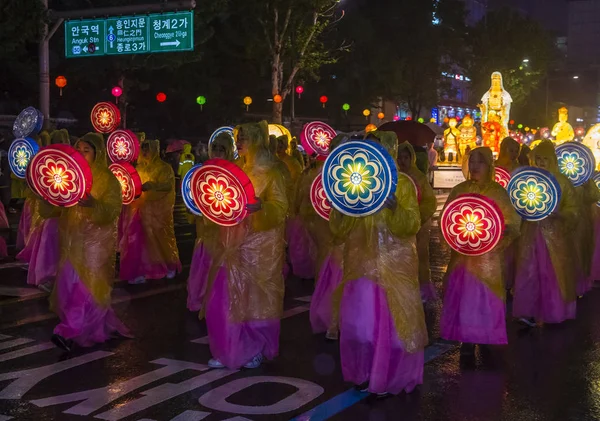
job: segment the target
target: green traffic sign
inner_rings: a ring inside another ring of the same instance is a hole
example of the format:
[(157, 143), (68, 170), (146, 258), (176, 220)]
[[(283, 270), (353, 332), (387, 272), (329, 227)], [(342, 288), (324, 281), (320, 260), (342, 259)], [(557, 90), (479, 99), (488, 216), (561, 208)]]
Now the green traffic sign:
[(131, 16), (111, 17), (103, 19), (85, 20), (70, 20), (65, 23), (65, 54), (67, 58), (111, 55), (188, 51), (194, 50), (193, 11), (180, 12)]

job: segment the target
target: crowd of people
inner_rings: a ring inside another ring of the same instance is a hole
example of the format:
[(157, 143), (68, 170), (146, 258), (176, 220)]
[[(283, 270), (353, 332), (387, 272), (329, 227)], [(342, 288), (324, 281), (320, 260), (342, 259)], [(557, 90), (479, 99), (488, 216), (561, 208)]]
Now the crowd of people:
[[(310, 308), (310, 322), (314, 333), (324, 333), (327, 340), (339, 340), (343, 377), (361, 390), (381, 396), (410, 392), (423, 381), (424, 349), (429, 342), (423, 304), (438, 299), (429, 265), (429, 238), (432, 219), (437, 207), (436, 197), (426, 175), (417, 168), (415, 151), (407, 139), (398, 139), (394, 132), (374, 131), (362, 137), (381, 144), (396, 161), (399, 173), (397, 188), (380, 211), (365, 217), (351, 217), (332, 208), (329, 222), (316, 213), (310, 199), (310, 188), (324, 162), (300, 155), (286, 136), (270, 138), (266, 121), (236, 126), (233, 143), (228, 133), (220, 134), (208, 147), (208, 156), (234, 162), (248, 175), (256, 192), (257, 202), (247, 205), (248, 217), (235, 226), (220, 226), (201, 216), (194, 217), (197, 237), (189, 275), (187, 307), (206, 320), (213, 368), (255, 368), (278, 354), (286, 275), (316, 280)], [(477, 193), (494, 201), (504, 216), (505, 226), (501, 241), (492, 251), (480, 256), (466, 256), (453, 251), (444, 282), (441, 337), (462, 343), (461, 352), (470, 356), (478, 346), (507, 344), (506, 313), (507, 290), (514, 295), (512, 315), (531, 327), (575, 318), (577, 297), (587, 293), (600, 275), (600, 210), (596, 207), (600, 194), (593, 181), (576, 188), (559, 172), (553, 142), (544, 140), (531, 152), (511, 138), (505, 138), (496, 162), (489, 147), (476, 147), (463, 158), (463, 170), (466, 180), (452, 189), (447, 202), (465, 193)], [(129, 205), (122, 205), (120, 185), (108, 169), (105, 143), (101, 135), (90, 133), (77, 140), (74, 146), (90, 164), (94, 179), (91, 193), (74, 208), (54, 208), (29, 190), (19, 225), (18, 259), (29, 264), (27, 282), (51, 291), (51, 306), (61, 319), (51, 340), (68, 352), (73, 345), (90, 346), (115, 335), (132, 336), (111, 309), (110, 299), (117, 252), (121, 254), (118, 278), (136, 284), (162, 278), (173, 278), (181, 269), (173, 224), (176, 182), (174, 169), (160, 158), (158, 141), (143, 140), (137, 166), (143, 185), (141, 197)], [(545, 169), (554, 175), (563, 189), (558, 208), (551, 216), (538, 222), (522, 221), (512, 206), (507, 191), (494, 180), (495, 165), (513, 171), (524, 164)], [(351, 137), (342, 134), (331, 140), (330, 151), (348, 141)], [(68, 143), (68, 134), (51, 134), (49, 143)], [(181, 159), (187, 170), (194, 164), (188, 149)], [(240, 157), (234, 158), (234, 141)]]

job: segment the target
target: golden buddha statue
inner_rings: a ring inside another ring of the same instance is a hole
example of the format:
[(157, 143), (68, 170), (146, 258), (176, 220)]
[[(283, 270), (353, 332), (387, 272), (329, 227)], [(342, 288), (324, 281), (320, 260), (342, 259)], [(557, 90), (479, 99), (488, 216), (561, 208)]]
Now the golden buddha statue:
[(496, 122), (500, 124), (501, 128), (500, 138), (508, 137), (508, 125), (510, 118), (510, 110), (512, 102), (512, 98), (508, 92), (504, 89), (502, 76), (500, 72), (493, 72), (491, 76), (491, 87), (483, 96), (479, 105), (482, 115), (482, 123), (491, 122)]
[(551, 135), (555, 140), (555, 144), (559, 145), (565, 142), (570, 141), (574, 139), (575, 135), (573, 128), (568, 122), (568, 109), (565, 107), (561, 107), (558, 111), (559, 122), (555, 124), (552, 130)]
[(464, 157), (468, 148), (472, 150), (476, 147), (477, 135), (477, 131), (474, 125), (474, 121), (472, 117), (467, 114), (463, 119), (461, 124), (459, 128), (460, 133), (459, 142), (459, 146), (460, 156)]
[[(456, 118), (450, 118), (448, 122), (449, 127), (444, 132), (444, 153), (446, 157), (446, 161), (450, 163), (454, 161), (458, 163), (458, 157), (457, 155), (459, 151), (458, 144), (461, 133), (459, 129), (457, 129), (457, 122)], [(452, 154), (452, 159), (450, 159), (450, 154)]]

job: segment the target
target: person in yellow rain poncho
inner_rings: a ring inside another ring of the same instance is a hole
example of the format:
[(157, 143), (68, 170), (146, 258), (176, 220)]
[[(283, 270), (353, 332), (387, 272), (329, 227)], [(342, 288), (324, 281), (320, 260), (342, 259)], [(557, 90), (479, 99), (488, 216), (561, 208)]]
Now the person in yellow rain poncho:
[(192, 148), (191, 144), (187, 143), (183, 145), (183, 150), (180, 156), (178, 171), (178, 176), (182, 179), (187, 173), (195, 164), (195, 157), (192, 153)]
[(504, 188), (494, 181), (493, 153), (489, 147), (479, 147), (472, 150), (463, 160), (463, 170), (466, 180), (453, 188), (447, 200), (446, 205), (462, 194), (480, 194), (493, 201), (501, 211), (504, 217), (505, 227), (502, 239), (494, 249), (480, 256), (467, 256), (453, 250), (445, 278), (445, 292), (440, 327), (442, 338), (462, 342), (461, 353), (468, 355), (473, 354), (475, 344), (484, 345), (500, 345), (507, 344), (507, 336), (505, 318), (505, 303), (506, 293), (503, 281), (504, 250), (519, 236), (521, 220), (511, 204), (508, 194)]
[(288, 154), (296, 159), (301, 165), (304, 170), (305, 164), (306, 166), (305, 160), (302, 154), (298, 149), (298, 142), (296, 138), (297, 137), (293, 137), (291, 141), (289, 143), (289, 147)]
[(419, 261), (419, 279), (422, 302), (434, 301), (437, 297), (436, 290), (431, 278), (429, 251), (429, 247), (431, 223), (431, 219), (437, 208), (437, 200), (434, 192), (426, 176), (417, 168), (415, 151), (409, 142), (405, 141), (399, 145), (398, 160), (399, 170), (412, 178), (420, 193), (420, 198), (419, 207), (421, 218), (421, 227), (417, 235), (417, 249)]
[(530, 165), (545, 169), (552, 173), (560, 185), (561, 196), (558, 208), (552, 215), (540, 221), (523, 221), (521, 235), (519, 240), (513, 304), (513, 315), (530, 326), (535, 326), (535, 322), (544, 323), (560, 323), (567, 319), (574, 319), (576, 315), (576, 267), (578, 263), (574, 249), (573, 235), (580, 210), (577, 206), (577, 197), (574, 189), (568, 178), (560, 173), (553, 143), (544, 139), (530, 154)]
[[(310, 311), (310, 320), (313, 333), (326, 333), (326, 338), (330, 340), (337, 340), (339, 336), (337, 319), (334, 319), (333, 303), (333, 294), (342, 280), (343, 274), (342, 264), (343, 256), (343, 240), (333, 236), (328, 221), (315, 212), (311, 199), (311, 187), (314, 180), (322, 171), (324, 161), (309, 159), (310, 165), (299, 181), (298, 194), (298, 215), (306, 226), (312, 242), (315, 247), (315, 261), (316, 265), (315, 290), (311, 298)], [(347, 138), (343, 134), (331, 140), (330, 151), (338, 146)]]
[(173, 211), (175, 200), (175, 179), (172, 167), (160, 158), (160, 146), (158, 140), (146, 140), (142, 145), (137, 168), (142, 184), (142, 196), (130, 205), (132, 214), (130, 223), (122, 234), (121, 245), (121, 257), (120, 278), (128, 281), (132, 284), (144, 283), (148, 279), (174, 278), (177, 272), (182, 271), (174, 231)]
[[(209, 222), (202, 216), (195, 216), (196, 232), (196, 241), (187, 284), (188, 297), (187, 298), (187, 308), (191, 311), (200, 311), (203, 307), (205, 300), (209, 274), (212, 258), (205, 241), (206, 235), (218, 236), (219, 232), (217, 225), (213, 224), (208, 227)], [(226, 133), (220, 133), (208, 147), (208, 154), (210, 159), (215, 158), (220, 158), (232, 162), (234, 161), (234, 153), (232, 140), (230, 135)]]
[[(422, 382), (424, 358), (423, 350), (427, 342), (427, 333), (419, 289), (416, 244), (416, 235), (420, 227), (420, 215), (414, 185), (406, 175), (399, 174), (396, 192), (388, 198), (384, 208), (372, 215), (364, 217), (349, 217), (332, 208), (330, 215), (330, 228), (334, 236), (345, 239), (343, 255), (343, 280), (335, 295), (341, 297), (339, 308), (341, 363), (344, 379), (353, 383), (365, 391), (381, 395), (397, 394), (403, 391), (410, 392)], [(378, 132), (377, 136), (396, 162), (398, 142), (395, 134)]]
[(52, 340), (54, 344), (67, 351), (71, 350), (72, 342), (85, 347), (104, 342), (116, 333), (126, 336), (130, 336), (126, 328), (117, 317), (111, 307), (111, 292), (115, 269), (116, 251), (117, 222), (121, 206), (121, 188), (119, 183), (107, 167), (107, 155), (102, 136), (94, 133), (89, 133), (77, 142), (75, 147), (83, 155), (92, 168), (93, 183), (91, 193), (76, 206), (62, 209), (59, 223), (61, 260), (53, 292), (51, 296), (51, 308), (60, 317), (60, 323), (54, 330)]
[[(50, 292), (57, 272), (60, 257), (59, 248), (59, 223), (60, 209), (51, 206), (28, 190), (28, 199), (30, 210), (30, 228), (24, 247), (16, 257), (19, 261), (27, 263), (28, 267), (27, 284), (36, 286), (46, 292)], [(66, 129), (54, 130), (48, 138), (51, 144), (69, 144), (69, 135)]]
[(250, 215), (237, 225), (229, 227), (222, 227), (208, 222), (205, 243), (213, 260), (210, 271), (205, 310), (210, 349), (213, 357), (209, 362), (210, 367), (236, 369), (240, 367), (253, 368), (259, 367), (264, 357), (271, 359), (278, 355), (280, 322), (283, 308), (284, 282), (282, 274), (282, 266), (285, 247), (284, 236), (285, 219), (288, 209), (285, 181), (274, 165), (268, 144), (269, 140), (267, 123), (263, 121), (259, 123), (245, 124), (236, 128), (236, 143), (239, 154), (244, 158), (243, 169), (252, 182), (257, 198), (256, 203), (246, 205)]

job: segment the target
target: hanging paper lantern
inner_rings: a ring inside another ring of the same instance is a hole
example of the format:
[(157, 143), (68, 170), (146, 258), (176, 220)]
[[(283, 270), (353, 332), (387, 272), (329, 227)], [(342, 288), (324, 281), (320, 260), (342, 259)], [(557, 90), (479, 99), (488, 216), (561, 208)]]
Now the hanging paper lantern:
[(117, 129), (121, 120), (120, 110), (113, 104), (109, 102), (100, 102), (93, 107), (90, 117), (93, 126), (97, 133), (110, 133)]
[(331, 211), (331, 206), (328, 201), (323, 187), (322, 174), (318, 174), (311, 185), (310, 193), (310, 197), (312, 205), (316, 213), (324, 219), (329, 221), (329, 215)]
[(305, 91), (304, 90), (303, 86), (299, 85), (295, 88), (295, 92), (298, 94), (298, 98), (301, 98), (301, 94)]
[(518, 124), (517, 128), (518, 126), (518, 129), (522, 129), (523, 128), (523, 124)]
[(110, 159), (113, 163), (128, 162), (135, 162), (139, 156), (140, 148), (140, 143), (135, 133), (129, 130), (116, 130), (110, 134), (107, 140), (107, 152)]
[(400, 119), (401, 118), (397, 115), (394, 115), (393, 120), (394, 121), (399, 121)]
[(55, 85), (59, 88), (60, 96), (62, 96), (62, 90), (67, 84), (67, 78), (61, 75), (55, 78)]
[(592, 176), (596, 166), (595, 157), (590, 148), (578, 142), (566, 142), (556, 147), (556, 153), (560, 172), (569, 178), (575, 187), (579, 187), (588, 181)]
[(246, 205), (256, 202), (254, 187), (246, 174), (236, 164), (220, 158), (207, 160), (202, 167), (195, 171), (191, 179), (191, 188), (193, 200), (202, 214), (214, 223), (224, 226), (233, 226), (241, 223), (248, 214)]
[(8, 152), (8, 159), (10, 168), (16, 177), (23, 179), (26, 177), (27, 167), (34, 155), (38, 152), (39, 148), (38, 144), (32, 139), (28, 137), (16, 139), (11, 143)]
[(182, 198), (185, 205), (189, 211), (193, 214), (197, 216), (203, 216), (200, 210), (196, 204), (192, 196), (191, 185), (192, 176), (194, 175), (195, 171), (202, 167), (202, 164), (197, 164), (190, 169), (185, 175), (183, 179), (181, 184)]
[(560, 201), (561, 193), (561, 189), (559, 184), (555, 177), (549, 172), (541, 168), (529, 167), (522, 167), (513, 172), (512, 176), (507, 188), (511, 202), (516, 211), (524, 220), (535, 221), (543, 220), (556, 210)]
[(334, 129), (325, 123), (317, 121), (305, 124), (300, 135), (300, 141), (306, 152), (310, 156), (314, 157), (316, 156), (318, 160), (324, 160), (329, 153), (329, 146), (332, 139), (337, 135)]
[(342, 109), (347, 112), (348, 111), (350, 110), (350, 105), (347, 103), (345, 103), (342, 105)]
[(75, 206), (90, 193), (92, 186), (92, 174), (90, 166), (82, 154), (69, 145), (61, 144), (56, 144), (41, 148), (37, 154), (32, 158), (27, 170), (26, 180), (32, 190), (53, 206), (68, 207)]
[(323, 108), (325, 108), (325, 105), (328, 101), (328, 97), (326, 96), (322, 96), (320, 97), (320, 101), (323, 105)]
[(202, 106), (206, 104), (206, 98), (203, 96), (198, 96), (196, 99), (197, 104)]
[(440, 227), (445, 240), (452, 249), (464, 255), (477, 256), (491, 252), (501, 239), (505, 226), (504, 218), (502, 212), (494, 201), (482, 195), (476, 194), (464, 194), (459, 196), (446, 206), (440, 218)]
[(495, 181), (502, 186), (502, 187), (507, 188), (511, 178), (510, 172), (509, 172), (505, 169), (501, 167), (495, 167)]
[(279, 104), (280, 103), (284, 100), (283, 99), (281, 95), (278, 94), (274, 96), (273, 99), (274, 102)]
[(368, 109), (364, 109), (363, 112), (363, 116), (368, 117), (371, 115), (371, 111)]
[(367, 133), (372, 131), (376, 131), (377, 130), (377, 126), (374, 124), (368, 124), (365, 128), (365, 132)]
[(209, 139), (209, 145), (213, 143), (216, 138), (219, 134), (224, 133), (228, 134), (231, 138), (233, 146), (233, 149), (234, 159), (238, 159), (239, 158), (239, 154), (237, 148), (234, 135), (234, 128), (230, 126), (224, 126), (215, 130), (212, 134)]
[(383, 112), (379, 112), (377, 115), (377, 117), (379, 120), (383, 120), (385, 118), (385, 114)]
[(395, 193), (398, 177), (395, 161), (383, 146), (375, 142), (368, 140), (364, 141), (350, 141), (339, 146), (330, 153), (323, 167), (323, 185), (327, 198), (333, 207), (345, 215), (354, 216), (366, 216), (378, 212), (384, 205), (387, 198)]
[(118, 86), (116, 86), (112, 88), (112, 95), (118, 98), (122, 95), (122, 88)]
[(19, 113), (13, 124), (13, 133), (16, 138), (22, 138), (33, 135), (38, 134), (41, 130), (43, 126), (44, 118), (43, 114), (37, 109), (33, 107), (27, 107)]
[(243, 98), (243, 102), (246, 106), (246, 111), (250, 110), (249, 109), (250, 104), (251, 105), (253, 101), (251, 97), (249, 96), (247, 96)]
[(509, 123), (510, 125), (514, 125), (515, 123), (515, 121), (514, 120), (510, 120)]
[[(407, 116), (405, 120), (408, 121), (412, 121), (412, 117), (411, 116)], [(457, 119), (458, 121), (458, 118)]]
[(110, 170), (120, 183), (122, 192), (122, 201), (123, 205), (128, 205), (141, 196), (142, 192), (142, 183), (139, 175), (135, 168), (130, 164), (126, 162), (119, 163), (114, 163), (109, 166)]
[(162, 103), (166, 101), (167, 97), (167, 95), (163, 92), (159, 92), (156, 96), (156, 100), (160, 103)]
[(424, 119), (423, 118), (419, 118), (418, 121), (420, 123), (424, 123)]

